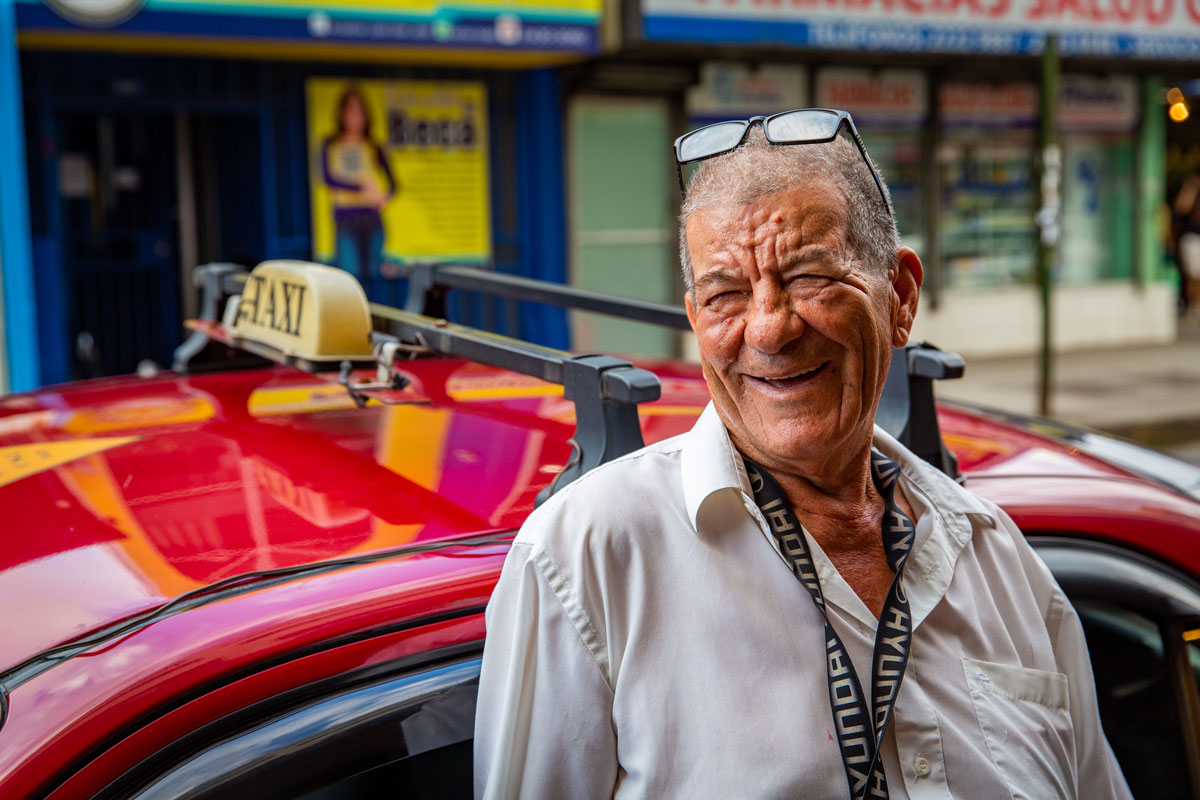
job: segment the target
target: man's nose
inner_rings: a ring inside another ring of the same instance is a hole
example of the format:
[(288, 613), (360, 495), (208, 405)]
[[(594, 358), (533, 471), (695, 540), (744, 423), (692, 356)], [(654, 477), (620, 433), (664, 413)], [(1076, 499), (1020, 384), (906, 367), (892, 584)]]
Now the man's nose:
[(805, 327), (804, 321), (792, 304), (786, 292), (779, 289), (774, 289), (767, 291), (756, 291), (747, 311), (747, 316), (744, 338), (747, 345), (757, 351), (769, 355), (777, 353), (787, 345), (801, 336)]

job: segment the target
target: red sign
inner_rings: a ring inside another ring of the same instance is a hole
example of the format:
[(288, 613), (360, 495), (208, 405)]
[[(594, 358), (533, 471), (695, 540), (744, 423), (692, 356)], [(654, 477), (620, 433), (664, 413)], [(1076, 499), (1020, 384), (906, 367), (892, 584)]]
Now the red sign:
[(928, 107), (925, 77), (920, 71), (894, 70), (873, 71), (859, 68), (827, 68), (818, 73), (816, 85), (817, 106), (847, 110), (859, 122), (886, 123), (918, 123), (926, 117)]
[(1031, 125), (1038, 117), (1038, 99), (1037, 88), (1032, 84), (1014, 82), (999, 84), (976, 82), (945, 83), (939, 90), (938, 103), (943, 123), (949, 126), (1016, 127)]

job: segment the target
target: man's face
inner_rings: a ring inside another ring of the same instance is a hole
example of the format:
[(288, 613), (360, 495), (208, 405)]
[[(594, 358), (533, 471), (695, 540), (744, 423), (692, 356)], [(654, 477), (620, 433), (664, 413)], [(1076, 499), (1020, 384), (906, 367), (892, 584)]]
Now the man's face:
[(797, 186), (751, 203), (714, 207), (694, 213), (686, 225), (687, 240), (693, 264), (695, 289), (686, 302), (713, 401), (737, 448), (766, 467), (829, 460), (858, 451), (870, 441), (876, 405), (890, 362), (891, 348), (905, 344), (915, 311), (922, 274), (919, 258), (905, 247), (898, 251), (894, 265), (869, 265), (861, 262), (848, 241), (846, 195), (829, 182)]

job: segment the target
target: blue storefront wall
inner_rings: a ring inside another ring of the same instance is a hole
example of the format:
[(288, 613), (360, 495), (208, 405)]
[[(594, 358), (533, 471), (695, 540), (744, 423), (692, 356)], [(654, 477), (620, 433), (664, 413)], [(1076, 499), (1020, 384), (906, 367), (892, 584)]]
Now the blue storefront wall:
[(12, 0), (0, 0), (0, 41), (11, 44), (0, 44), (0, 162), (10, 165), (0, 180), (0, 295), (3, 299), (4, 335), (0, 339), (4, 351), (0, 356), (0, 387), (28, 388), (38, 383), (39, 343), (37, 336), (37, 312), (30, 238), (26, 170), (23, 156), (24, 134), (21, 123), (22, 91), (19, 60), (14, 44), (16, 36), (15, 13)]
[[(563, 106), (557, 71), (549, 69), (519, 71), (296, 63), (34, 51), (21, 54), (36, 308), (37, 349), (25, 354), (37, 367), (24, 375), (12, 369), (10, 389), (16, 390), (82, 376), (74, 354), (80, 329), (102, 328), (109, 344), (104, 363), (127, 369), (132, 358), (148, 358), (162, 365), (181, 335), (181, 292), (178, 260), (169, 268), (158, 262), (178, 255), (170, 246), (179, 222), (170, 195), (147, 199), (142, 216), (157, 217), (156, 224), (131, 227), (117, 238), (112, 229), (94, 230), (86, 209), (63, 196), (62, 155), (80, 146), (82, 129), (103, 118), (109, 148), (114, 135), (163, 170), (174, 170), (175, 115), (206, 123), (190, 127), (192, 137), (218, 137), (216, 164), (196, 164), (194, 172), (212, 168), (229, 177), (214, 195), (224, 219), (237, 225), (225, 233), (241, 242), (239, 253), (246, 261), (285, 258), (309, 259), (312, 251), (304, 82), (315, 76), (429, 80), (467, 80), (485, 83), (489, 99), (493, 270), (561, 282), (566, 278), (562, 142)], [(569, 346), (565, 316), (560, 310), (525, 306), (460, 293), (450, 298), (450, 314), (458, 320), (559, 348)], [(366, 287), (375, 300), (400, 303), (403, 280), (376, 281)], [(165, 296), (156, 320), (137, 313)], [(23, 339), (8, 320), (10, 350)], [(152, 344), (138, 353), (138, 341)]]

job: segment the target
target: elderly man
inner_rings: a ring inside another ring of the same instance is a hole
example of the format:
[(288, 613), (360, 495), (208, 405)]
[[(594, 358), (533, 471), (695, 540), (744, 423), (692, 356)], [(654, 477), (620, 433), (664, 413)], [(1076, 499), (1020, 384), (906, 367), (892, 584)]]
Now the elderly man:
[(915, 457), (872, 423), (893, 349), (908, 342), (923, 275), (918, 255), (898, 243), (887, 193), (846, 113), (808, 109), (693, 131), (675, 145), (679, 163), (701, 161), (687, 189), (680, 224), (687, 304), (712, 402), (690, 432), (597, 468), (561, 491), (532, 515), (515, 540), (491, 603), (476, 725), (476, 790), (485, 798), (1087, 798), (1128, 798), (1128, 790), (1102, 731), (1080, 622), (1060, 589), (1006, 514)]

